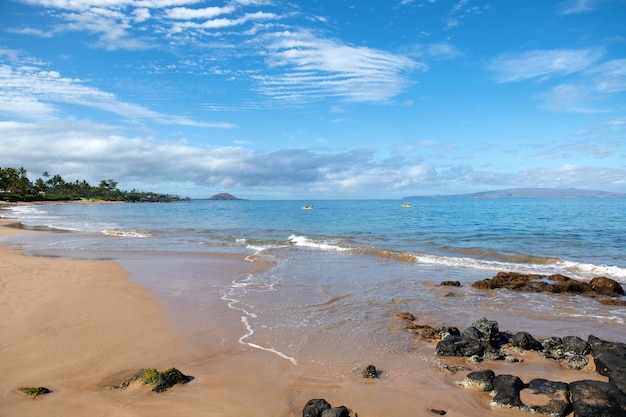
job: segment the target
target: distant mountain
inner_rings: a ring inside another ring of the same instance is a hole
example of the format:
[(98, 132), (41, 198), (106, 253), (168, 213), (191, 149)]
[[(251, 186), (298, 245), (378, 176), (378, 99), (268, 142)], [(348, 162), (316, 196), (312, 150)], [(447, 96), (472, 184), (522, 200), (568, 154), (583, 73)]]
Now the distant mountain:
[(566, 189), (542, 188), (513, 188), (511, 189), (497, 190), (474, 193), (466, 194), (446, 195), (436, 196), (414, 196), (404, 197), (404, 199), (431, 198), (450, 198), (473, 199), (524, 199), (547, 198), (600, 198), (604, 199), (609, 198), (626, 198), (626, 194), (600, 191), (595, 190), (577, 189), (572, 188)]
[(214, 195), (207, 199), (210, 200), (245, 200), (236, 197), (228, 193), (221, 193)]

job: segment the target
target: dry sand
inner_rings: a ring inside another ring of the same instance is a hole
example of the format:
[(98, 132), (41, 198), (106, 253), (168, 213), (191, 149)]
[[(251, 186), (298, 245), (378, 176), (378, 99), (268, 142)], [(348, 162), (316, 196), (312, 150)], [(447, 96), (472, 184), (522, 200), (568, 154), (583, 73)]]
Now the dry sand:
[[(451, 416), (521, 416), (526, 414), (508, 410), (492, 410), (489, 405), (490, 395), (460, 388), (454, 384), (466, 374), (451, 375), (422, 363), (423, 371), (406, 378), (400, 372), (394, 377), (366, 380), (356, 375), (335, 375), (327, 370), (312, 369), (296, 365), (272, 353), (252, 348), (237, 342), (244, 332), (240, 315), (216, 295), (211, 295), (210, 311), (202, 313), (212, 321), (204, 325), (174, 326), (185, 315), (167, 305), (146, 289), (130, 281), (127, 272), (114, 262), (27, 257), (12, 248), (0, 247), (0, 416), (214, 416), (219, 417), (234, 416), (301, 416), (304, 404), (311, 398), (324, 398), (334, 406), (345, 405), (363, 417), (432, 416), (431, 409), (443, 409)], [(110, 388), (143, 367), (167, 368), (172, 366), (195, 378), (189, 384), (176, 386), (161, 395), (151, 392), (150, 387), (135, 383), (124, 391)], [(215, 255), (215, 274), (228, 282), (259, 267), (240, 258)], [(46, 386), (54, 392), (32, 399), (18, 393), (17, 387)], [(524, 371), (516, 367), (518, 375), (530, 377), (535, 368), (545, 373), (545, 367), (530, 356)], [(563, 372), (556, 365), (550, 372), (559, 380), (583, 379), (579, 373)], [(41, 233), (0, 227), (0, 233)], [(197, 343), (198, 338), (209, 339), (210, 343)]]

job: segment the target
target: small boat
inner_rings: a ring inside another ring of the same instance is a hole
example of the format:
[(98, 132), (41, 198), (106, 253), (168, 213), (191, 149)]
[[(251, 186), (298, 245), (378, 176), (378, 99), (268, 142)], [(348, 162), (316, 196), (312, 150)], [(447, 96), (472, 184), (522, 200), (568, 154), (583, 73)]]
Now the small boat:
[(400, 206), (404, 208), (410, 208), (411, 206), (411, 204), (407, 202), (403, 202), (405, 203), (401, 203)]
[(306, 210), (312, 210), (315, 208), (311, 205), (306, 205), (301, 207), (303, 208), (301, 209)]

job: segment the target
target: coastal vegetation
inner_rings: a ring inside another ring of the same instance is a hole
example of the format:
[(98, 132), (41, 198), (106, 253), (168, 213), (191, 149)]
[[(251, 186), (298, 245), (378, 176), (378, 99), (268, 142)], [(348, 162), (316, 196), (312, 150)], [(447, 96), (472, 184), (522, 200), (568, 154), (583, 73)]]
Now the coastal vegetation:
[(40, 177), (33, 181), (29, 179), (27, 171), (23, 167), (17, 168), (10, 167), (4, 168), (0, 166), (0, 201), (15, 202), (60, 201), (73, 201), (87, 199), (92, 200), (130, 202), (161, 202), (178, 201), (187, 199), (175, 195), (138, 191), (134, 189), (130, 191), (121, 190), (117, 188), (118, 183), (112, 179), (102, 179), (98, 186), (91, 185), (85, 180), (76, 180), (68, 183), (60, 174), (50, 175), (46, 170)]

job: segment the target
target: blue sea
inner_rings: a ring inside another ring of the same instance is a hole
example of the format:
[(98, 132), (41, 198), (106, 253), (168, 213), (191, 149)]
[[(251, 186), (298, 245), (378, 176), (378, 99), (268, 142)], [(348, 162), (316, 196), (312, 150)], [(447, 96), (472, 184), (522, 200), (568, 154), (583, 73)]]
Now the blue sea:
[[(409, 311), (425, 324), (465, 327), (483, 316), (499, 322), (501, 330), (528, 331), (538, 337), (576, 335), (585, 338), (590, 334), (626, 343), (626, 308), (604, 305), (588, 297), (475, 290), (470, 283), (494, 276), (499, 270), (548, 274), (558, 273), (585, 281), (597, 276), (610, 277), (626, 285), (626, 199), (410, 199), (411, 207), (405, 208), (396, 200), (280, 201), (224, 201), (196, 200), (170, 203), (72, 204), (17, 206), (0, 211), (0, 216), (19, 218), (25, 227), (50, 231), (43, 234), (5, 236), (3, 242), (21, 247), (29, 255), (105, 259), (114, 259), (130, 271), (132, 279), (153, 290), (166, 301), (180, 303), (182, 299), (202, 317), (203, 294), (218, 290), (225, 307), (242, 313), (241, 344), (273, 352), (295, 363), (305, 363), (350, 373), (368, 358), (386, 364), (389, 369), (419, 358), (430, 364), (429, 353), (418, 347), (394, 317), (397, 312)], [(246, 255), (251, 261), (270, 261), (273, 266), (264, 272), (244, 277), (233, 277), (233, 282), (217, 287), (211, 280), (210, 267), (192, 254), (233, 253)], [(461, 281), (461, 288), (438, 285), (445, 280)], [(142, 273), (147, 262), (156, 262), (150, 274)], [(312, 204), (313, 210), (301, 209)]]

